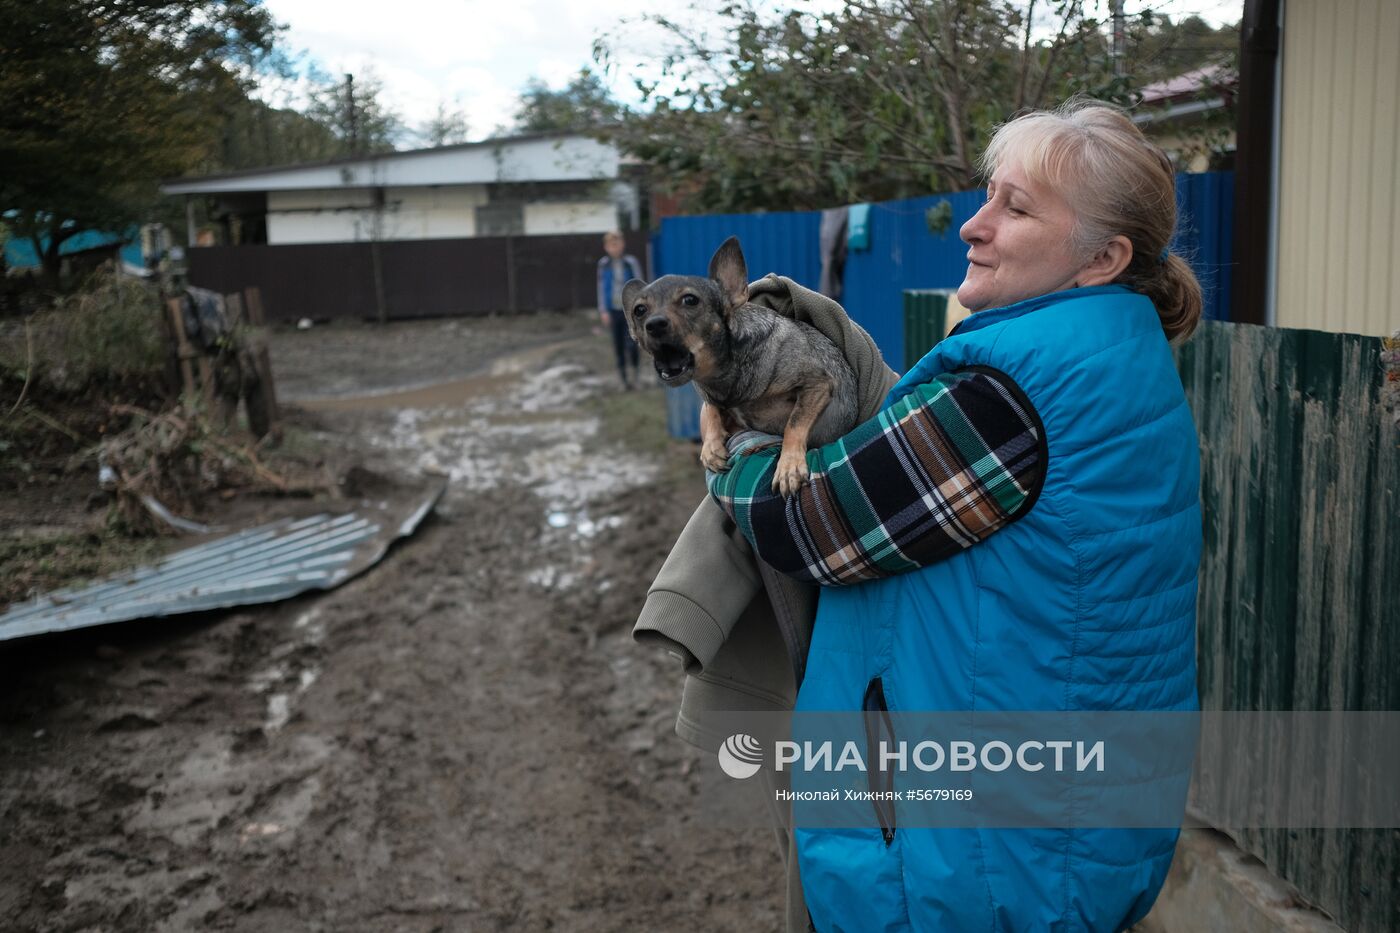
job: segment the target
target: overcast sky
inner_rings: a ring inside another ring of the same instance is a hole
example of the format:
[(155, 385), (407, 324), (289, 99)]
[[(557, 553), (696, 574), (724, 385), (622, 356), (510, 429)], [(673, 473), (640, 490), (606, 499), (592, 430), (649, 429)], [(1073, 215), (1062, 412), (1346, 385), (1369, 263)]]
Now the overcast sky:
[[(276, 19), (287, 26), (286, 45), (333, 75), (373, 68), (385, 85), (387, 102), (414, 127), (430, 120), (440, 101), (467, 113), (471, 138), (483, 138), (511, 121), (523, 85), (534, 76), (557, 88), (583, 67), (591, 65), (594, 40), (606, 32), (617, 38), (618, 66), (609, 78), (615, 93), (629, 102), (636, 98), (631, 82), (638, 63), (655, 47), (655, 35), (636, 22), (644, 12), (687, 18), (702, 28), (692, 7), (716, 4), (623, 0), (396, 0), (264, 0)], [(1199, 11), (1213, 21), (1237, 20), (1244, 0), (1125, 0), (1128, 14), (1149, 6), (1177, 16)], [(798, 0), (788, 3), (762, 2), (767, 8), (792, 7), (821, 10), (840, 7), (839, 0)], [(294, 102), (295, 89), (284, 86), (268, 92), (275, 103)]]

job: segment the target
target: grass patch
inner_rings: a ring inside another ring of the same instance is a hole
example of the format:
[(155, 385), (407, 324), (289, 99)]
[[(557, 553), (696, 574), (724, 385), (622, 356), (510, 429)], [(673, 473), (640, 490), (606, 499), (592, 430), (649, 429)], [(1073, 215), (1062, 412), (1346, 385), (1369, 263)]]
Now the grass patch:
[(59, 299), (53, 307), (33, 315), (23, 326), (10, 325), (0, 336), (0, 367), (19, 381), (36, 381), (61, 394), (116, 391), (128, 398), (144, 401), (150, 393), (163, 391), (166, 374), (167, 345), (163, 325), (163, 312), (157, 292), (145, 282), (100, 271), (81, 290)]
[(107, 532), (70, 532), (49, 536), (0, 534), (0, 607), (61, 587), (93, 580), (154, 559), (163, 552), (162, 542), (157, 539), (134, 539)]
[(691, 441), (672, 438), (668, 433), (664, 390), (651, 388), (631, 392), (609, 391), (588, 400), (587, 409), (600, 419), (599, 441), (621, 446), (633, 451), (654, 457), (660, 462), (662, 480), (686, 487), (698, 486), (703, 490), (703, 474), (698, 462), (699, 445)]
[(609, 442), (624, 444), (637, 452), (663, 456), (672, 440), (667, 433), (665, 399), (661, 392), (653, 390), (625, 392), (609, 391), (589, 399), (589, 406), (600, 419), (602, 436)]

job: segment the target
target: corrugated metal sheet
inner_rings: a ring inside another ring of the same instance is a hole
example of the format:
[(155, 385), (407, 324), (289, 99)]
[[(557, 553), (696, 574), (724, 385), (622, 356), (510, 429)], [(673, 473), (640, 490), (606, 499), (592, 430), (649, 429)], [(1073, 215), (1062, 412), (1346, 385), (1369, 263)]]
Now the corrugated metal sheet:
[(1234, 172), (1177, 174), (1178, 231), (1172, 248), (1190, 263), (1203, 288), (1204, 308), (1203, 318), (1207, 320), (1229, 320), (1232, 295), (1234, 216)]
[[(910, 289), (956, 289), (966, 273), (966, 247), (957, 232), (985, 200), (983, 190), (876, 203), (871, 208), (869, 249), (850, 252), (846, 259), (842, 303), (850, 315), (871, 334), (888, 362), (897, 367), (905, 358), (902, 292)], [(704, 274), (710, 256), (727, 235), (740, 235), (753, 279), (771, 270), (814, 288), (820, 277), (819, 212), (666, 218), (655, 248), (657, 273)], [(1182, 216), (1175, 248), (1191, 262), (1205, 289), (1205, 318), (1227, 319), (1230, 298), (1233, 221), (1233, 172), (1177, 175), (1177, 194)], [(952, 220), (942, 234), (930, 232), (926, 218), (928, 210), (946, 200), (952, 207)]]
[(657, 244), (658, 250), (653, 259), (657, 276), (666, 274), (703, 275), (707, 273), (709, 260), (719, 245), (729, 236), (736, 235), (740, 238), (751, 279), (773, 272), (792, 278), (804, 286), (815, 289), (819, 284), (821, 267), (819, 243), (820, 211), (670, 217), (663, 219)]
[(699, 415), (702, 403), (692, 382), (677, 388), (666, 388), (667, 427), (669, 436), (680, 439), (699, 439), (701, 435)]
[(908, 371), (948, 333), (948, 313), (949, 297), (954, 293), (948, 289), (907, 290), (903, 293), (904, 309), (904, 370)]
[(1400, 270), (1400, 189), (1396, 173), (1396, 150), (1400, 138), (1400, 4), (1394, 0), (1288, 0), (1283, 25), (1275, 324), (1379, 336), (1400, 328)]
[(354, 513), (279, 520), (172, 553), (156, 563), (118, 574), (90, 585), (59, 590), (15, 606), (0, 618), (0, 640), (119, 622), (281, 600), (312, 589), (331, 589), (377, 562), (394, 539), (412, 533), (443, 492), (446, 484), (436, 481), (429, 493), (414, 498), (407, 506), (369, 505)]
[[(959, 237), (959, 229), (976, 211), (986, 197), (980, 190), (878, 203), (872, 206), (870, 249), (847, 254), (842, 303), (850, 315), (872, 335), (888, 363), (897, 370), (905, 357), (902, 293), (907, 289), (956, 289), (965, 276), (967, 246)], [(952, 220), (942, 234), (930, 232), (926, 218), (928, 210), (946, 199), (952, 206)]]

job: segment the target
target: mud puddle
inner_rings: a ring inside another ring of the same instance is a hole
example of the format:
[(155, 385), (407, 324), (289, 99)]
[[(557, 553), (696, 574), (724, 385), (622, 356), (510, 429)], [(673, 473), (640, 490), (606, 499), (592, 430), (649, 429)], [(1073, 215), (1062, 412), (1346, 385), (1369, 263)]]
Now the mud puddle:
[[(659, 454), (611, 438), (598, 405), (613, 391), (608, 348), (587, 335), (506, 357), (438, 394), (415, 388), (392, 405), (328, 406), (300, 416), (380, 472), (438, 469), (453, 479), (436, 515), (377, 566), (338, 590), (260, 609), (114, 627), (25, 643), (0, 658), (0, 929), (41, 931), (266, 930), (762, 930), (778, 928), (780, 871), (772, 837), (707, 829), (694, 817), (695, 754), (671, 732), (681, 679), (670, 660), (634, 647), (628, 633), (651, 577), (704, 491), (698, 475), (677, 470), (669, 455), (691, 462), (690, 448)], [(638, 408), (664, 420), (660, 394)]]

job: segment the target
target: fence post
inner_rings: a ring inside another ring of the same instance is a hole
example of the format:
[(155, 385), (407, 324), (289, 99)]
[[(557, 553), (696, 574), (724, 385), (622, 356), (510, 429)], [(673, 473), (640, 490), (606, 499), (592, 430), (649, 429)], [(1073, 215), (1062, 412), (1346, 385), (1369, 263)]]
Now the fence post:
[(515, 263), (514, 236), (506, 235), (506, 242), (507, 302), (508, 306), (507, 310), (514, 313), (517, 309), (517, 272)]

